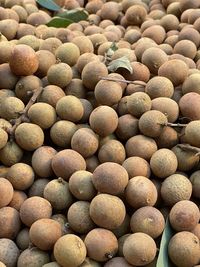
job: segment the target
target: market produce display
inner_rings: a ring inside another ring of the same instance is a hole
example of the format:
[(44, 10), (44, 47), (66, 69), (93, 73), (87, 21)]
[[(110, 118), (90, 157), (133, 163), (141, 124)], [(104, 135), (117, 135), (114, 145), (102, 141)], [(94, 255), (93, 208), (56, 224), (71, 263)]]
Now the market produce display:
[(200, 267), (200, 76), (200, 0), (48, 0), (0, 0), (0, 267), (148, 267)]

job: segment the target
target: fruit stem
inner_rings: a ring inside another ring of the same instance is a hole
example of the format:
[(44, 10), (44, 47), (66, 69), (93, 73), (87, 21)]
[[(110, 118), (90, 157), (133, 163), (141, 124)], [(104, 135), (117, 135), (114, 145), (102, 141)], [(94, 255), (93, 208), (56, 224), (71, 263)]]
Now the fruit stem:
[(21, 122), (27, 121), (27, 115), (28, 111), (33, 104), (34, 104), (41, 93), (42, 93), (43, 89), (42, 87), (39, 88), (33, 91), (33, 94), (29, 101), (25, 107), (20, 117), (16, 119), (14, 125), (13, 124), (12, 128), (8, 129), (7, 131), (10, 135), (11, 140), (14, 139), (15, 129), (16, 131), (17, 126), (19, 126), (19, 124), (23, 123)]
[(113, 78), (107, 77), (100, 77), (101, 80), (105, 80), (112, 81), (121, 82), (125, 83), (138, 85), (142, 86), (146, 86), (146, 83), (141, 81), (133, 81), (122, 79)]
[(58, 182), (64, 184), (64, 181), (62, 177), (60, 177), (56, 180), (58, 180)]
[(177, 147), (178, 147), (185, 151), (189, 151), (188, 150), (192, 152), (196, 152), (195, 156), (200, 156), (200, 148), (193, 146), (192, 146), (188, 144), (178, 144)]
[(106, 253), (106, 258), (111, 259), (112, 259), (114, 255), (111, 253)]
[(166, 122), (168, 123), (159, 123), (160, 125), (174, 127), (185, 127), (189, 124), (174, 123)]

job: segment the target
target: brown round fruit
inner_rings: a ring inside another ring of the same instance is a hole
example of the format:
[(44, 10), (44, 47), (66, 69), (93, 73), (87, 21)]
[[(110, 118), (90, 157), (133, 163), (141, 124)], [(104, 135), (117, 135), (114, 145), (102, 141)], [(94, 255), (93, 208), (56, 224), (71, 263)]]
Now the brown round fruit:
[(0, 196), (1, 194), (0, 203), (0, 208), (7, 206), (10, 202), (12, 200), (14, 191), (13, 188), (12, 184), (6, 179), (1, 177), (0, 180)]
[(130, 114), (136, 117), (140, 117), (143, 114), (151, 109), (151, 100), (148, 94), (147, 94), (143, 92), (138, 92), (131, 94), (127, 99), (127, 107)]
[(151, 172), (149, 163), (144, 159), (140, 157), (134, 156), (136, 157), (130, 157), (125, 160), (122, 165), (126, 170), (128, 172), (129, 178), (132, 178), (136, 176), (144, 176), (148, 178), (150, 177)]
[(64, 63), (59, 63), (57, 64), (51, 65), (47, 73), (47, 77), (49, 84), (58, 86), (62, 88), (66, 87), (71, 81), (73, 75), (71, 67), (68, 64)]
[(17, 263), (18, 258), (20, 254), (20, 252), (18, 248), (15, 243), (11, 240), (6, 238), (1, 238), (0, 241), (0, 261), (4, 263), (6, 267), (15, 267)]

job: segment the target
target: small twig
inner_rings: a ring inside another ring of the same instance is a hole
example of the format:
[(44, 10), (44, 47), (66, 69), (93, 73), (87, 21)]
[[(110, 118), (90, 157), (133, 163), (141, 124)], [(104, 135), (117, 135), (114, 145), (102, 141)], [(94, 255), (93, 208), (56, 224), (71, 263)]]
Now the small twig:
[(110, 81), (123, 82), (124, 83), (133, 84), (137, 85), (146, 86), (146, 83), (142, 81), (133, 81), (122, 79), (113, 78), (107, 77), (100, 77), (101, 80), (106, 80)]
[(200, 148), (193, 146), (192, 146), (188, 144), (178, 144), (177, 146), (183, 150), (186, 151), (190, 150), (189, 151), (197, 153), (194, 155), (196, 156), (200, 156)]
[(168, 123), (159, 123), (160, 125), (174, 127), (185, 127), (189, 124), (174, 123), (166, 122)]
[(33, 94), (29, 101), (25, 107), (22, 113), (19, 118), (16, 119), (14, 125), (13, 124), (12, 128), (8, 129), (7, 131), (10, 135), (11, 139), (13, 139), (15, 131), (18, 125), (25, 121), (27, 121), (27, 115), (28, 111), (33, 104), (34, 104), (41, 93), (43, 89), (42, 87), (39, 88), (33, 91)]

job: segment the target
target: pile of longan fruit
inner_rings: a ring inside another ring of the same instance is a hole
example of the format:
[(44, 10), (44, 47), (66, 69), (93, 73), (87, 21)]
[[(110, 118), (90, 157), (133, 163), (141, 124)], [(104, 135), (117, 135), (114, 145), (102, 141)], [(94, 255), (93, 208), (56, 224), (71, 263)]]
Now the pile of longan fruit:
[[(32, 0), (0, 0), (0, 267), (134, 267), (139, 266), (154, 267), (169, 267), (168, 262), (177, 267), (196, 267), (200, 266), (200, 91), (200, 0), (124, 0), (120, 1), (92, 0), (54, 0), (61, 8), (56, 12), (43, 7), (51, 2)], [(67, 10), (89, 14), (87, 19), (72, 23), (67, 27), (47, 26), (53, 19)], [(161, 266), (158, 260), (165, 256), (166, 266)]]

